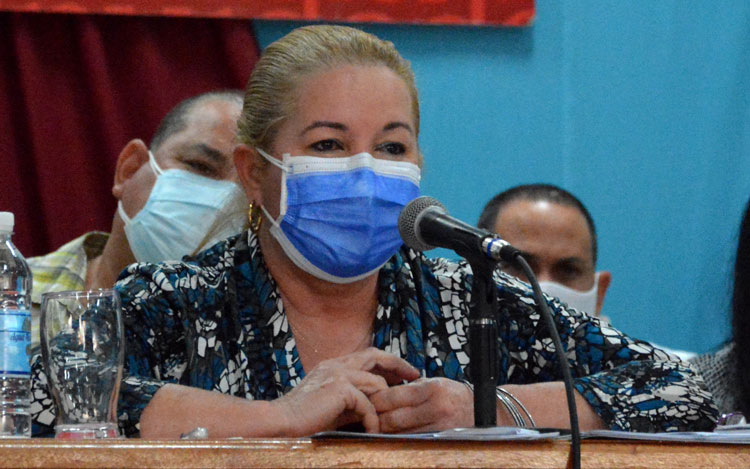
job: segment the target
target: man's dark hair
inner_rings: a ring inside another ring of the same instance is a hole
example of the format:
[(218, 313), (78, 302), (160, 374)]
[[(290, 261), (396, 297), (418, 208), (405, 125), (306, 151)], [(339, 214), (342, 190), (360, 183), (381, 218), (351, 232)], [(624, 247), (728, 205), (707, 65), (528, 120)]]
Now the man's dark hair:
[(230, 90), (224, 90), (212, 91), (188, 98), (179, 103), (167, 113), (160, 123), (156, 131), (151, 140), (150, 147), (151, 152), (155, 152), (165, 140), (174, 134), (183, 131), (187, 126), (187, 117), (196, 105), (205, 100), (215, 99), (229, 101), (235, 101), (242, 105), (244, 96), (244, 91), (228, 89)]
[(735, 263), (732, 299), (732, 335), (734, 346), (730, 356), (733, 363), (732, 372), (733, 383), (736, 387), (733, 392), (737, 399), (740, 411), (745, 415), (750, 415), (750, 334), (750, 293), (750, 200), (745, 208), (739, 232)]
[(477, 226), (481, 228), (493, 231), (499, 212), (509, 203), (517, 200), (540, 201), (546, 201), (578, 209), (583, 215), (587, 223), (591, 237), (591, 247), (594, 265), (597, 260), (597, 237), (594, 223), (590, 214), (581, 201), (569, 192), (555, 185), (538, 183), (515, 186), (498, 194), (487, 203), (480, 216)]

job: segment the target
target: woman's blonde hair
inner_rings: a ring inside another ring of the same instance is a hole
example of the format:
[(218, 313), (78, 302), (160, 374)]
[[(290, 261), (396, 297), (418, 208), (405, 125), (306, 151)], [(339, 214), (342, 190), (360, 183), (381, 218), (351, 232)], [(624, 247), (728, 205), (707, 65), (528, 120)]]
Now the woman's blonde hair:
[(373, 35), (351, 27), (327, 25), (316, 25), (298, 28), (268, 46), (255, 66), (246, 88), (242, 113), (238, 122), (238, 138), (242, 143), (270, 151), (279, 124), (293, 112), (297, 98), (296, 89), (305, 78), (312, 74), (346, 65), (385, 66), (401, 77), (409, 90), (417, 135), (419, 128), (419, 105), (414, 76), (409, 63), (400, 55), (391, 42), (381, 40)]

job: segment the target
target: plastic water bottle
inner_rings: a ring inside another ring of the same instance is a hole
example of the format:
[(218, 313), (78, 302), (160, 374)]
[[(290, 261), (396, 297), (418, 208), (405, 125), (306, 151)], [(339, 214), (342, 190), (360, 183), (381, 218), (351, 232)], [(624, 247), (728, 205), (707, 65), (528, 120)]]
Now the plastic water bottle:
[(14, 215), (9, 212), (0, 212), (0, 438), (22, 438), (31, 436), (30, 398), (30, 371), (28, 351), (31, 333), (30, 297), (32, 284), (32, 276), (25, 259), (12, 243), (11, 238), (14, 225)]

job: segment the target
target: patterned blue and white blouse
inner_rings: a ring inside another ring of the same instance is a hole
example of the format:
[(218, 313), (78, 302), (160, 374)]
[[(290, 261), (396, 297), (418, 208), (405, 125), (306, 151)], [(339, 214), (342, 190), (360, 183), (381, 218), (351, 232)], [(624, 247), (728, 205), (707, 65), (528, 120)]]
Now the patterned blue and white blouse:
[[(120, 421), (127, 436), (137, 434), (140, 414), (158, 389), (166, 383), (177, 383), (251, 399), (274, 400), (295, 387), (305, 376), (279, 291), (268, 271), (256, 237), (249, 232), (219, 243), (190, 261), (132, 265), (121, 275), (117, 288), (122, 296), (126, 338), (125, 377), (122, 382), (119, 410)], [(575, 386), (609, 428), (641, 432), (711, 430), (718, 413), (701, 379), (686, 364), (647, 343), (630, 338), (598, 320), (549, 300), (575, 379)], [(472, 273), (467, 263), (428, 259), (404, 247), (380, 270), (378, 306), (374, 327), (373, 346), (402, 357), (420, 370), (423, 376), (463, 380), (469, 361), (467, 335)], [(498, 316), (500, 368), (498, 385), (562, 380), (551, 339), (539, 326), (540, 319), (527, 284), (497, 271)], [(38, 434), (52, 431), (55, 410), (47, 392), (40, 359), (33, 363), (34, 431)], [(420, 300), (415, 289), (421, 288)]]

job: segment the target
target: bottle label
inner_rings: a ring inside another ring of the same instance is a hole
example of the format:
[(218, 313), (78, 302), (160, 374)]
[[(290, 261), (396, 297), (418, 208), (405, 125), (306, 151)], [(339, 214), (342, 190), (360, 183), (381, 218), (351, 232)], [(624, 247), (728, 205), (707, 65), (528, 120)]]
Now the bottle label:
[(26, 377), (30, 376), (30, 370), (28, 350), (31, 342), (31, 316), (29, 310), (9, 309), (0, 309), (0, 374), (13, 377)]

